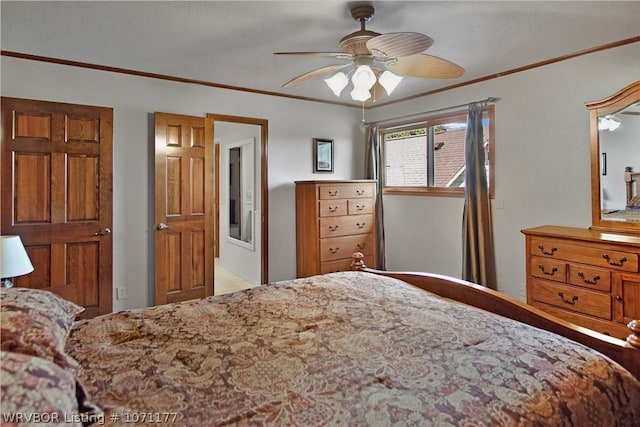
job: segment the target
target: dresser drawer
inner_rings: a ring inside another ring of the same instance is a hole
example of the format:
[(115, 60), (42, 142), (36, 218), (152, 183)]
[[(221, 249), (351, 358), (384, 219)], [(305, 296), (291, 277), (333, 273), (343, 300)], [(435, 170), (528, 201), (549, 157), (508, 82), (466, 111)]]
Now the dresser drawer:
[(539, 277), (544, 279), (562, 282), (566, 282), (566, 262), (561, 260), (557, 260), (539, 257), (531, 257), (530, 264), (531, 276)]
[(364, 234), (351, 236), (320, 239), (320, 257), (321, 261), (329, 261), (344, 258), (350, 258), (354, 252), (361, 252), (366, 255), (373, 254), (374, 248), (373, 234)]
[(536, 279), (532, 279), (532, 285), (531, 290), (533, 300), (569, 310), (608, 320), (612, 320), (611, 295), (579, 288)]
[(373, 229), (373, 215), (353, 215), (355, 216), (331, 217), (324, 217), (319, 219), (320, 227), (320, 238), (371, 233)]
[(319, 214), (321, 217), (332, 216), (343, 216), (348, 214), (347, 199), (342, 200), (338, 199), (336, 200), (323, 200), (319, 201), (319, 205), (320, 209)]
[[(351, 259), (345, 259), (343, 260), (324, 262), (320, 262), (320, 274), (324, 274), (329, 273), (341, 271), (351, 271)], [(373, 255), (369, 255), (364, 257), (364, 261), (367, 266), (375, 266), (375, 261)]]
[(606, 292), (611, 292), (611, 273), (607, 270), (586, 266), (573, 264), (569, 264), (569, 276), (568, 283), (579, 286), (595, 290)]
[(532, 255), (550, 257), (550, 258), (566, 260), (623, 271), (638, 272), (638, 253), (610, 250), (594, 246), (581, 246), (569, 244), (553, 239), (540, 239), (532, 238), (529, 250)]
[(374, 205), (376, 200), (371, 198), (372, 199), (348, 199), (348, 215), (368, 214), (373, 213)]
[(319, 186), (319, 198), (322, 200), (340, 199), (363, 198), (372, 198), (374, 194), (374, 188), (372, 184), (368, 183), (359, 184), (355, 183), (354, 184), (342, 185), (323, 185)]
[(629, 334), (629, 330), (625, 325), (606, 321), (561, 309), (545, 304), (534, 302), (532, 305), (544, 311), (557, 317), (577, 325), (608, 335), (621, 339), (625, 339)]

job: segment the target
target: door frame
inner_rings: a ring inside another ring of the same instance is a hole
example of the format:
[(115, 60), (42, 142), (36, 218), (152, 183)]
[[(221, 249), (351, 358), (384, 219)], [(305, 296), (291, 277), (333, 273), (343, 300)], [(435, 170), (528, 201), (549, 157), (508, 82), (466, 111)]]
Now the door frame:
[[(269, 261), (268, 258), (268, 190), (268, 175), (267, 171), (268, 157), (267, 149), (268, 145), (268, 120), (264, 119), (212, 113), (207, 113), (206, 117), (212, 119), (213, 123), (213, 140), (215, 141), (215, 121), (254, 125), (260, 126), (260, 149), (261, 199), (261, 216), (260, 220), (261, 228), (261, 278), (260, 285), (267, 284), (269, 279), (268, 270)], [(219, 200), (215, 207), (214, 218), (219, 216), (215, 214), (219, 211)], [(219, 225), (217, 219), (214, 227), (218, 230), (217, 233), (219, 239)], [(218, 176), (219, 167), (214, 174)], [(218, 180), (216, 178), (216, 186)]]

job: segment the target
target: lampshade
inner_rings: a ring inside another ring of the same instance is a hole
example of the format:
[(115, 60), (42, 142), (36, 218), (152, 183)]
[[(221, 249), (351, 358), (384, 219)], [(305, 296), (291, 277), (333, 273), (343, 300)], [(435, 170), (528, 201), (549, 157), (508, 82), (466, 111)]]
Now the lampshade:
[(372, 69), (367, 65), (360, 65), (356, 70), (353, 75), (351, 79), (354, 85), (354, 89), (356, 89), (359, 91), (365, 90), (367, 91), (372, 88), (376, 81), (376, 77)]
[(387, 70), (386, 70), (379, 76), (378, 80), (384, 88), (388, 95), (390, 95), (400, 82), (402, 79), (402, 77), (398, 76)]
[(601, 130), (615, 131), (621, 125), (621, 121), (616, 117), (612, 115), (607, 115), (599, 118), (598, 125), (598, 129)]
[(15, 235), (8, 235), (6, 236), (0, 236), (0, 279), (9, 278), (23, 275), (32, 272), (34, 269), (19, 236)]
[(349, 80), (345, 74), (339, 71), (338, 73), (331, 77), (332, 78), (325, 79), (325, 81), (334, 94), (339, 97), (342, 91), (347, 85)]
[(369, 90), (367, 89), (354, 87), (350, 94), (353, 100), (355, 100), (363, 102), (370, 98), (371, 94)]

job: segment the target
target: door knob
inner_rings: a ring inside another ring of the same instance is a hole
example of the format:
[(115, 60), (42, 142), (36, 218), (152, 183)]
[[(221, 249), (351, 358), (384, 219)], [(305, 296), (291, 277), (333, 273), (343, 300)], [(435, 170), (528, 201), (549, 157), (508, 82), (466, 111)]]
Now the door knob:
[(170, 228), (171, 227), (167, 224), (162, 222), (158, 224), (157, 229), (160, 230), (165, 230)]
[(112, 233), (112, 231), (109, 227), (102, 229), (95, 233), (93, 234), (96, 236), (104, 236)]

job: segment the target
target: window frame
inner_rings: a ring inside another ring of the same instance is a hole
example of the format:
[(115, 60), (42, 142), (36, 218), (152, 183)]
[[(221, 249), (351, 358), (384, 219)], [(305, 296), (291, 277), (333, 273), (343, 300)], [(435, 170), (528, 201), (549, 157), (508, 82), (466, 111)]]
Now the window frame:
[[(464, 197), (464, 187), (459, 187), (453, 188), (449, 187), (407, 186), (387, 186), (386, 181), (386, 149), (385, 134), (406, 130), (435, 126), (450, 122), (463, 117), (465, 121), (468, 121), (468, 110), (457, 110), (446, 113), (425, 116), (408, 121), (396, 122), (380, 127), (378, 132), (382, 142), (383, 147), (382, 164), (384, 172), (382, 179), (383, 181), (383, 194), (402, 195), (435, 196), (444, 197)], [(495, 110), (493, 105), (488, 105), (482, 116), (489, 119), (489, 136), (488, 141), (489, 145), (488, 150), (489, 176), (488, 189), (490, 198), (494, 200), (495, 176)]]

